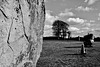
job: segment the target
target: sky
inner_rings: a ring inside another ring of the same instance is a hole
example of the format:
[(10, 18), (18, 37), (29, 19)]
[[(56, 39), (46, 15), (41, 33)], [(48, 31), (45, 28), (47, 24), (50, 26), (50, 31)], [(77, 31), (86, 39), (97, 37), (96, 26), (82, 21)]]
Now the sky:
[(46, 17), (44, 31), (44, 37), (48, 36), (52, 36), (53, 34), (52, 25), (55, 20), (61, 20), (69, 24), (69, 30), (71, 31), (72, 35), (72, 37), (83, 36), (89, 33), (93, 33), (95, 37), (100, 37), (100, 0), (45, 0), (46, 10)]

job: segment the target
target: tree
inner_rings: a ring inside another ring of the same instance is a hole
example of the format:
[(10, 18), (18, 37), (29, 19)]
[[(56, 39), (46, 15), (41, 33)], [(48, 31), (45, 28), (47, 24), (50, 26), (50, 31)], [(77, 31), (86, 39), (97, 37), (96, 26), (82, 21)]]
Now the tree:
[(36, 67), (37, 60), (39, 59), (41, 51), (42, 51), (42, 42), (43, 42), (42, 40), (43, 32), (45, 17), (45, 9), (44, 0), (0, 0), (0, 67)]
[(61, 38), (59, 37), (64, 38), (67, 36), (67, 33), (69, 25), (65, 22), (60, 20), (55, 20), (57, 21), (54, 21), (52, 25), (53, 27), (52, 26), (53, 32), (53, 33), (56, 37)]
[(68, 39), (72, 38), (71, 37), (71, 31), (66, 32), (68, 33)]

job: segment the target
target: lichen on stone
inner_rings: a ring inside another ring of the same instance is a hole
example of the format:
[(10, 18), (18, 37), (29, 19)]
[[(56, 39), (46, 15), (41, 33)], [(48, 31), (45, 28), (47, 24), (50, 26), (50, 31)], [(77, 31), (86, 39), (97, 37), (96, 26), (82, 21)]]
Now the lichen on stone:
[(39, 59), (41, 51), (42, 51), (42, 40), (43, 32), (45, 17), (45, 9), (44, 0), (0, 0), (0, 65), (1, 65), (0, 67), (36, 67), (37, 60)]

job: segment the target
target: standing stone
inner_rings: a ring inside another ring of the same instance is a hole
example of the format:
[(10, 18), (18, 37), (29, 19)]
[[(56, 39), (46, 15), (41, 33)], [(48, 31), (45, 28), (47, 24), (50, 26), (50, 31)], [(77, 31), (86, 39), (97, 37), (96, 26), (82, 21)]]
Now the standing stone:
[(42, 50), (42, 42), (43, 32), (45, 17), (45, 9), (44, 0), (0, 0), (0, 67), (36, 67), (36, 64)]

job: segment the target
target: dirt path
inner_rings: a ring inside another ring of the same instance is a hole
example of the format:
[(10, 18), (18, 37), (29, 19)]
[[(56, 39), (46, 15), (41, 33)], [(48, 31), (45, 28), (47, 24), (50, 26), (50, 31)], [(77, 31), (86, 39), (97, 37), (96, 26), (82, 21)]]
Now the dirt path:
[(44, 41), (43, 47), (43, 51), (39, 60), (37, 64), (37, 67), (100, 67), (100, 47), (99, 43), (100, 44), (99, 42), (96, 42), (92, 45), (94, 46), (90, 48), (86, 48), (86, 54), (85, 56), (81, 55), (80, 54), (81, 48), (80, 48), (82, 44), (82, 42), (73, 41), (69, 42), (71, 41)]

